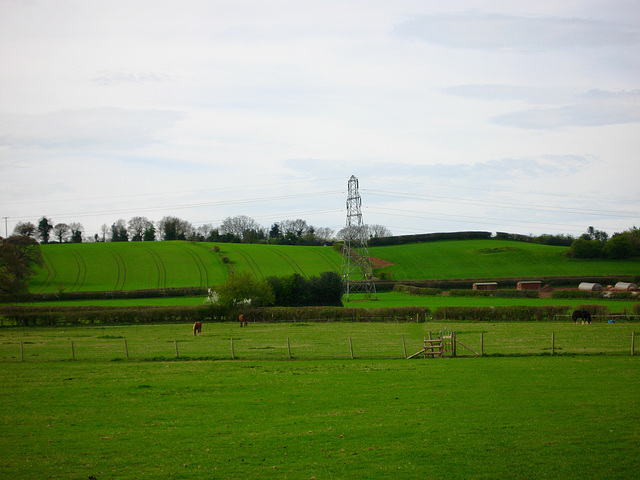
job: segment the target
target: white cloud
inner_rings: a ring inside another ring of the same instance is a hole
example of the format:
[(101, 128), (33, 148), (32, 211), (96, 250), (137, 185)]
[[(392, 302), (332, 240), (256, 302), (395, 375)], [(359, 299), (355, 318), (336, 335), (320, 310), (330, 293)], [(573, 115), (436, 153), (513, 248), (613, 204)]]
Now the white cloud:
[(640, 43), (640, 29), (633, 25), (579, 18), (563, 18), (552, 16), (519, 16), (489, 13), (483, 14), (448, 14), (420, 15), (399, 25), (395, 30), (399, 35), (415, 38), (429, 43), (448, 47), (483, 50), (536, 52), (541, 50), (624, 46)]
[(79, 110), (59, 111), (41, 115), (15, 114), (0, 114), (0, 144), (14, 149), (22, 147), (76, 151), (80, 150), (107, 151), (138, 149), (161, 140), (159, 134), (162, 130), (173, 125), (183, 117), (179, 112), (155, 110), (131, 110), (110, 107)]
[(527, 129), (544, 129), (548, 130), (567, 127), (591, 127), (640, 122), (640, 90), (629, 92), (606, 92), (597, 90), (574, 98), (572, 103), (550, 108), (540, 108), (517, 111), (497, 116), (492, 119), (493, 123)]

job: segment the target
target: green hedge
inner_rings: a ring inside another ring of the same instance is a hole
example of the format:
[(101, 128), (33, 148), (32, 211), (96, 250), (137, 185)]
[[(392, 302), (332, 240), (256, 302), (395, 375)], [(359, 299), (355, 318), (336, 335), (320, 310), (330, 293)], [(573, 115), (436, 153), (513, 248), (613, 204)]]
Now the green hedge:
[(620, 291), (598, 291), (574, 290), (554, 290), (552, 293), (552, 298), (573, 299), (601, 299), (624, 300), (635, 300), (640, 302), (640, 296), (638, 292)]
[(222, 321), (227, 319), (227, 312), (219, 307), (205, 306), (159, 307), (59, 307), (5, 306), (0, 309), (0, 320), (2, 325), (21, 326), (59, 326), (97, 324), (123, 324), (170, 323), (204, 321)]
[(441, 294), (442, 290), (437, 288), (421, 287), (413, 286), (411, 285), (397, 284), (393, 286), (393, 292), (401, 292), (416, 295), (433, 296)]
[(478, 290), (456, 289), (450, 291), (448, 295), (455, 297), (490, 297), (513, 298), (539, 298), (539, 291), (529, 290)]
[[(231, 310), (218, 306), (203, 305), (198, 306), (164, 307), (61, 307), (5, 306), (0, 309), (0, 321), (2, 326), (58, 326), (100, 324), (134, 324), (157, 323), (208, 322), (237, 321), (239, 310)], [(384, 321), (404, 322), (415, 321), (425, 321), (431, 310), (425, 307), (378, 308), (374, 309), (333, 307), (265, 307), (263, 308), (250, 308), (241, 310), (246, 320), (252, 322), (341, 321), (365, 322)]]
[(444, 321), (448, 320), (457, 321), (465, 321), (469, 320), (480, 321), (552, 321), (558, 315), (568, 315), (573, 307), (565, 306), (541, 306), (537, 307), (529, 306), (505, 306), (501, 307), (438, 307), (433, 314), (433, 320)]
[(114, 299), (153, 298), (173, 297), (196, 296), (207, 296), (207, 287), (184, 287), (182, 288), (148, 289), (128, 290), (100, 291), (53, 292), (49, 293), (28, 293), (17, 295), (0, 295), (0, 303), (17, 303), (71, 300), (91, 300)]
[(477, 231), (468, 231), (464, 232), (449, 232), (426, 234), (409, 235), (385, 237), (377, 237), (369, 239), (369, 246), (380, 246), (397, 245), (410, 243), (427, 242), (450, 240), (460, 240), (483, 239), (491, 238), (491, 232)]
[(329, 307), (264, 307), (245, 311), (245, 316), (249, 321), (262, 322), (272, 322), (321, 321), (372, 322), (383, 322), (387, 321), (398, 322), (425, 321), (430, 314), (430, 309), (426, 307), (371, 308)]

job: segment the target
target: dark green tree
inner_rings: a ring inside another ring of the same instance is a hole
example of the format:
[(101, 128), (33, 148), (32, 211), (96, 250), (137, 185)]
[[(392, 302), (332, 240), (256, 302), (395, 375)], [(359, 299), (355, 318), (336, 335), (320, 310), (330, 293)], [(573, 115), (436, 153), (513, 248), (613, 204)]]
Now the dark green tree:
[(633, 256), (633, 246), (630, 238), (624, 234), (618, 234), (609, 239), (605, 245), (604, 249), (608, 257), (612, 259), (625, 259)]
[(50, 233), (53, 228), (53, 224), (51, 220), (43, 216), (39, 221), (37, 229), (38, 235), (41, 242), (45, 244), (49, 243)]
[(43, 260), (38, 243), (32, 238), (24, 236), (12, 236), (0, 242), (0, 292), (7, 294), (17, 294), (27, 292), (28, 290), (27, 282), (35, 272), (35, 266), (43, 266)]
[(69, 224), (71, 234), (70, 235), (70, 241), (73, 243), (82, 243), (83, 239), (82, 234), (83, 236), (84, 228), (79, 222), (73, 222)]
[(570, 247), (570, 253), (571, 257), (580, 259), (599, 258), (604, 256), (603, 242), (596, 240), (589, 240), (581, 237), (573, 241)]
[(124, 219), (120, 219), (113, 224), (112, 223), (111, 230), (111, 242), (124, 242), (128, 241), (128, 232), (125, 220)]

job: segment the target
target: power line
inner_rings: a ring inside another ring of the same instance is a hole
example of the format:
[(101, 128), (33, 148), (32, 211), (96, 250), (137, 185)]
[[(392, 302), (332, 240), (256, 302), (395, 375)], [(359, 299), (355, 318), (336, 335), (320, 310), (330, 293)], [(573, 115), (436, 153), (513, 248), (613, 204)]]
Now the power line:
[(583, 214), (624, 218), (633, 218), (637, 215), (631, 212), (625, 213), (606, 211), (592, 210), (572, 208), (561, 208), (557, 207), (525, 204), (512, 202), (507, 203), (503, 202), (491, 202), (479, 199), (467, 200), (456, 199), (449, 197), (419, 194), (411, 194), (373, 190), (365, 190), (366, 192), (376, 196), (406, 199), (413, 200), (420, 199), (441, 201), (439, 202), (478, 206), (476, 205), (480, 205), (496, 207), (535, 211), (541, 211), (559, 213), (564, 213)]

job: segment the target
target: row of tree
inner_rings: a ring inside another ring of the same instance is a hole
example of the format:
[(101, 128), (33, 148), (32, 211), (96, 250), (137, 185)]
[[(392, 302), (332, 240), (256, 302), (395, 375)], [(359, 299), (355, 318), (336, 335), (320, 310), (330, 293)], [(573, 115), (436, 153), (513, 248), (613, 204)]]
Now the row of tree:
[(634, 226), (628, 230), (620, 233), (615, 233), (610, 239), (606, 232), (600, 231), (590, 227), (587, 232), (577, 239), (571, 243), (569, 254), (574, 258), (583, 258), (581, 259), (596, 258), (625, 259), (640, 256), (640, 229)]
[[(93, 238), (87, 239), (83, 236), (84, 228), (80, 223), (67, 224), (63, 223), (54, 224), (52, 220), (43, 216), (36, 226), (30, 222), (18, 222), (12, 235), (33, 238), (44, 244), (53, 242), (64, 243), (79, 243), (83, 241), (107, 242), (171, 240), (179, 240), (236, 243), (267, 243), (291, 245), (319, 245), (331, 243), (337, 239), (343, 240), (353, 233), (352, 229), (345, 228), (336, 233), (331, 228), (311, 226), (304, 219), (286, 220), (272, 224), (268, 230), (250, 217), (242, 215), (226, 218), (218, 228), (209, 223), (195, 227), (188, 221), (172, 216), (165, 216), (159, 222), (154, 222), (145, 217), (136, 216), (127, 221), (121, 218), (110, 226), (103, 224), (99, 235), (95, 234)], [(389, 236), (393, 234), (383, 225), (371, 225), (363, 227), (366, 237), (372, 238)]]

